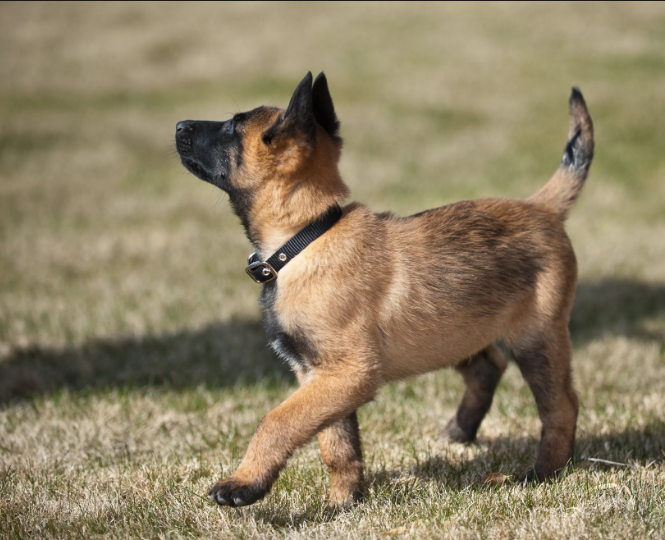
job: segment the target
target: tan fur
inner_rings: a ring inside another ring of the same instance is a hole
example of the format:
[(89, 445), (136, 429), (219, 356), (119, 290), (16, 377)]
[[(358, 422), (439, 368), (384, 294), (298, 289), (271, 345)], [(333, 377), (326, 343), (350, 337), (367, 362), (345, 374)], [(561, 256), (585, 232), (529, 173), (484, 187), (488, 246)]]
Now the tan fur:
[(572, 140), (579, 130), (579, 138), (578, 145), (588, 160), (583, 167), (560, 167), (549, 182), (533, 196), (528, 199), (534, 203), (553, 210), (559, 214), (560, 219), (564, 220), (581, 190), (587, 175), (594, 151), (593, 123), (586, 109), (585, 103), (578, 90), (574, 89), (569, 106), (569, 124), (568, 139)]
[(322, 129), (318, 128), (318, 144), (312, 150), (304, 141), (282, 138), (269, 147), (262, 143), (261, 136), (267, 125), (271, 125), (283, 111), (273, 108), (272, 113), (259, 118), (249, 126), (246, 138), (249, 144), (244, 153), (244, 160), (248, 165), (239, 178), (238, 185), (254, 190), (256, 202), (250, 215), (250, 221), (256, 227), (257, 243), (266, 254), (271, 253), (277, 249), (308, 223), (314, 220), (334, 203), (345, 199), (348, 195), (348, 189), (342, 181), (337, 168), (341, 148), (329, 138), (323, 136)]
[[(467, 389), (457, 414), (446, 427), (446, 435), (458, 440), (472, 440), (491, 403), (493, 392), (506, 366), (506, 359), (494, 343), (502, 339), (512, 350), (517, 363), (534, 394), (544, 427), (540, 453), (533, 474), (541, 478), (556, 474), (571, 456), (578, 405), (572, 384), (568, 322), (576, 285), (576, 258), (562, 222), (580, 188), (589, 166), (575, 169), (593, 143), (591, 123), (580, 95), (571, 102), (571, 141), (567, 149), (572, 165), (564, 164), (547, 185), (529, 200), (494, 198), (460, 202), (403, 219), (388, 213), (377, 215), (359, 203), (348, 204), (340, 221), (287, 264), (264, 293), (272, 296), (268, 314), (282, 335), (293, 336), (299, 344), (294, 368), (301, 387), (262, 420), (236, 473), (215, 485), (210, 494), (219, 504), (247, 505), (266, 494), (291, 453), (318, 433), (322, 456), (332, 474), (331, 502), (342, 503), (361, 492), (362, 460), (356, 410), (372, 399), (381, 384), (453, 365), (463, 374)], [(317, 125), (314, 145), (299, 132), (279, 127), (288, 121), (282, 110), (263, 108), (243, 127), (243, 166), (232, 175), (233, 185), (252, 192), (248, 231), (263, 259), (271, 254), (298, 231), (348, 194), (337, 168), (341, 144)], [(266, 142), (266, 132), (279, 134)]]

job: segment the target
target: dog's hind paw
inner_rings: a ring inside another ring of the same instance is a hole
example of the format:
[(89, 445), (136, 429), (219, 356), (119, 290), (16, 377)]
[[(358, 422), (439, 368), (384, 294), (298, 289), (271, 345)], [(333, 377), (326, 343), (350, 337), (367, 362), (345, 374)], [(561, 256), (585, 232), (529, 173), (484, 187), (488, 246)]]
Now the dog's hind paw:
[(520, 483), (531, 484), (533, 485), (545, 482), (546, 481), (559, 479), (564, 471), (563, 469), (545, 472), (542, 471), (538, 472), (534, 466), (528, 470), (521, 476), (518, 479)]
[(448, 423), (441, 434), (441, 438), (460, 443), (470, 443), (475, 441), (476, 437), (475, 431), (472, 433), (465, 431), (460, 427), (455, 416)]

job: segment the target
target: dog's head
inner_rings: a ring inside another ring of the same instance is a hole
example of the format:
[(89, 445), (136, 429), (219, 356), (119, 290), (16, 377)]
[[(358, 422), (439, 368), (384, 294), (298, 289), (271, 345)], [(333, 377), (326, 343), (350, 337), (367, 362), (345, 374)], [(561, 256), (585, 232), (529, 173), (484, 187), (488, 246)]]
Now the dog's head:
[(282, 225), (286, 228), (296, 228), (315, 217), (329, 205), (346, 197), (347, 190), (340, 178), (337, 167), (342, 144), (339, 134), (339, 125), (325, 75), (321, 72), (312, 85), (312, 74), (308, 73), (295, 90), (286, 110), (264, 106), (236, 115), (224, 122), (204, 121), (180, 121), (176, 127), (176, 147), (185, 168), (201, 179), (218, 187), (228, 193), (234, 210), (239, 216), (251, 241), (256, 245), (265, 240), (262, 230), (262, 222), (270, 223), (272, 227)]

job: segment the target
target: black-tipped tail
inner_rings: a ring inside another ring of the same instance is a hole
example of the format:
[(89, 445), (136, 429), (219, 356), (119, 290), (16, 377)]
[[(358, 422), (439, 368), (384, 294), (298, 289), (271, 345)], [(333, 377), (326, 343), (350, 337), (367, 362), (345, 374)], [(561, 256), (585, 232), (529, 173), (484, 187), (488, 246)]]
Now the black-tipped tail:
[(577, 198), (584, 184), (594, 155), (594, 147), (593, 124), (581, 92), (577, 87), (573, 87), (569, 102), (569, 122), (568, 141), (565, 147), (560, 167), (547, 184), (537, 193), (528, 200), (547, 207), (565, 217)]
[(569, 113), (570, 117), (568, 138), (570, 138), (565, 148), (561, 166), (571, 168), (586, 178), (593, 158), (594, 150), (593, 127), (592, 121), (590, 117), (583, 97), (580, 91), (577, 87), (573, 87), (569, 102)]

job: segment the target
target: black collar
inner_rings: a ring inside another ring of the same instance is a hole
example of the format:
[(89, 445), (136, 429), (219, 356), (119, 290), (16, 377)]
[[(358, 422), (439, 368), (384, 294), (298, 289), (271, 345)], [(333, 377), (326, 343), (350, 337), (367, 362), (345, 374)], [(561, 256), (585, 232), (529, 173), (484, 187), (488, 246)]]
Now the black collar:
[(324, 214), (301, 230), (265, 261), (261, 262), (257, 254), (253, 253), (249, 256), (246, 272), (256, 283), (265, 283), (276, 279), (280, 270), (292, 259), (302, 251), (312, 242), (321, 236), (335, 224), (342, 216), (342, 210), (336, 203)]

